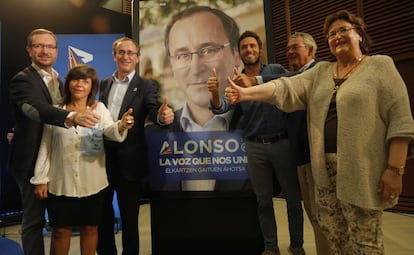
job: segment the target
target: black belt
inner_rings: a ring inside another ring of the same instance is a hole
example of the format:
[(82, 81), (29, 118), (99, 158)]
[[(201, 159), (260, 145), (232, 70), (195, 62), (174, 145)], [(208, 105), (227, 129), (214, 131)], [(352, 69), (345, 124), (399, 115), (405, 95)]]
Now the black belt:
[(270, 144), (275, 143), (281, 140), (288, 138), (288, 135), (286, 131), (285, 131), (277, 133), (266, 135), (257, 136), (253, 136), (248, 138), (246, 138), (250, 141), (265, 144)]
[(325, 153), (337, 153), (337, 148), (335, 147), (325, 146)]

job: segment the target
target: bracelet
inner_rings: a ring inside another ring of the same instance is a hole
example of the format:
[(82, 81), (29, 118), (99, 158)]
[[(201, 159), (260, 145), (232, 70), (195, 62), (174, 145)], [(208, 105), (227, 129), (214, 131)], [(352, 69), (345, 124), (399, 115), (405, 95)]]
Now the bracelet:
[(395, 167), (388, 165), (386, 169), (387, 169), (394, 172), (396, 174), (400, 176), (402, 176), (403, 175), (405, 171), (405, 167), (404, 166), (396, 167)]

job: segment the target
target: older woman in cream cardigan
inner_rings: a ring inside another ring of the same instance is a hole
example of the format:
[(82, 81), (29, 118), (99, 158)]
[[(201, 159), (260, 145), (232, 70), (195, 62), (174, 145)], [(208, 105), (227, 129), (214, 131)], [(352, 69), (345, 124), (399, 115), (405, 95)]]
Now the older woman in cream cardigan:
[(381, 223), (382, 210), (395, 205), (402, 190), (402, 177), (410, 143), (414, 141), (414, 126), (407, 89), (391, 58), (383, 55), (368, 56), (369, 39), (366, 35), (364, 21), (347, 11), (340, 11), (325, 18), (324, 30), (330, 51), (337, 58), (335, 62), (320, 62), (317, 66), (294, 77), (277, 79), (262, 85), (246, 88), (239, 87), (229, 78), (230, 87), (226, 89), (226, 96), (229, 102), (234, 103), (250, 100), (258, 100), (272, 103), (282, 110), (286, 111), (307, 110), (312, 172), (315, 183), (315, 193), (318, 210), (317, 217), (334, 254), (383, 254), (384, 250)]

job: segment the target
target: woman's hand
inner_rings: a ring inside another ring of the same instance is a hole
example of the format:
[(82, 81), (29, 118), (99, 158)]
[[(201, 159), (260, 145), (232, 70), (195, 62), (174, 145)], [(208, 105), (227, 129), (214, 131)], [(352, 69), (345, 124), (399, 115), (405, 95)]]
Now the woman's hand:
[(398, 173), (395, 171), (393, 171), (391, 166), (405, 166), (408, 152), (409, 142), (409, 138), (403, 137), (395, 137), (390, 140), (389, 144), (388, 161), (388, 167), (383, 173), (379, 184), (378, 191), (382, 195), (382, 199), (384, 202), (396, 199), (400, 195), (402, 191), (402, 183), (403, 173)]
[(48, 196), (48, 189), (47, 184), (40, 184), (35, 186), (34, 192), (37, 198), (42, 199), (46, 199)]
[(379, 193), (381, 197), (383, 202), (386, 202), (391, 201), (397, 198), (401, 194), (402, 190), (402, 176), (397, 174), (392, 171), (388, 170), (385, 170), (381, 178), (377, 192)]
[(238, 103), (241, 101), (243, 101), (243, 93), (245, 89), (235, 84), (230, 77), (227, 77), (227, 80), (230, 86), (225, 89), (225, 94), (228, 102), (232, 104)]

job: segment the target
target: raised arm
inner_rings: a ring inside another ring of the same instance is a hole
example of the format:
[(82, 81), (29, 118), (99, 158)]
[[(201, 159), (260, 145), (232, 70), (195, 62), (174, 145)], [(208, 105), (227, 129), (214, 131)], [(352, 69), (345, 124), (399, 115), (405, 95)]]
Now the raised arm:
[(212, 68), (212, 76), (208, 78), (208, 83), (207, 81), (208, 87), (209, 92), (210, 90), (211, 95), (211, 99), (210, 101), (212, 106), (217, 109), (221, 107), (221, 100), (219, 92), (219, 83), (217, 77), (217, 73), (215, 68)]
[(230, 77), (226, 77), (230, 86), (226, 88), (226, 97), (229, 103), (234, 104), (243, 101), (268, 101), (272, 97), (275, 87), (274, 83), (266, 83), (259, 86), (255, 86), (247, 88), (243, 88), (235, 84)]
[(66, 118), (69, 112), (52, 106), (50, 102), (49, 103), (44, 95), (48, 93), (47, 89), (39, 86), (44, 86), (41, 78), (32, 74), (30, 70), (26, 70), (21, 72), (12, 79), (10, 85), (10, 95), (11, 99), (15, 105), (24, 115), (33, 120), (50, 124), (64, 127)]
[(69, 127), (74, 125), (78, 125), (88, 127), (92, 127), (99, 121), (99, 117), (90, 110), (78, 113), (71, 113), (63, 109), (54, 107), (51, 103), (45, 100), (45, 93), (48, 93), (46, 88), (38, 87), (35, 89), (32, 87), (44, 84), (40, 77), (31, 74), (29, 70), (25, 73), (20, 73), (13, 78), (10, 84), (10, 96), (17, 108), (19, 108), (24, 115), (33, 120), (53, 125), (64, 127)]

